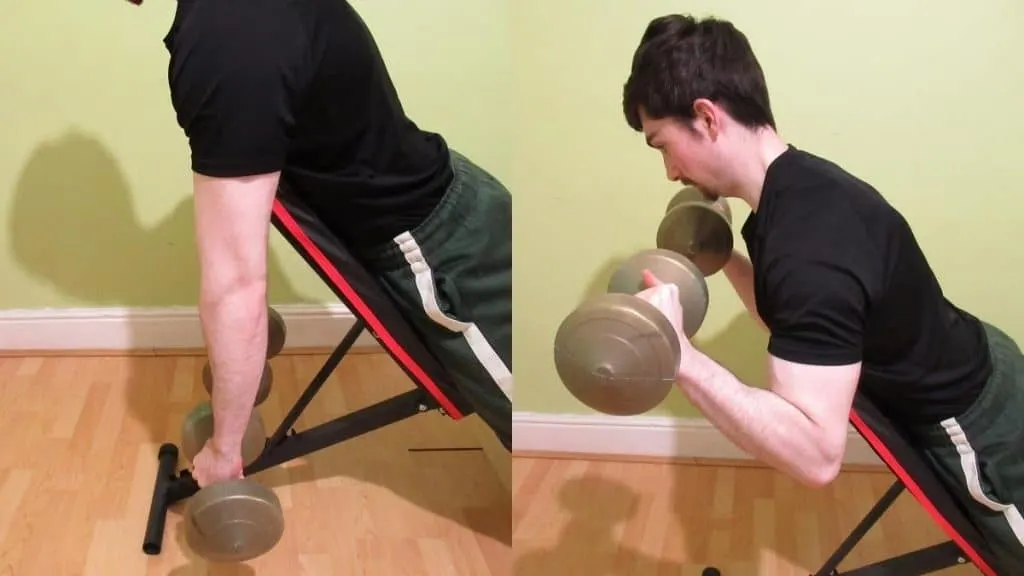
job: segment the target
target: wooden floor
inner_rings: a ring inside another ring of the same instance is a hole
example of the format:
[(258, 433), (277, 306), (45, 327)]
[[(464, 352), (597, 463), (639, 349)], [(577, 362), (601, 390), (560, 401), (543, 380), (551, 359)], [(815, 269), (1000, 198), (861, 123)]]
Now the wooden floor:
[[(157, 464), (157, 447), (165, 441), (179, 442), (182, 417), (198, 402), (209, 399), (201, 383), (202, 357), (0, 357), (0, 424), (6, 436), (0, 455), (0, 575), (103, 575), (341, 575), (508, 576), (512, 570), (510, 495), (490, 465), (470, 427), (431, 412), (377, 431), (253, 477), (276, 490), (285, 509), (286, 531), (280, 544), (268, 554), (243, 565), (208, 565), (184, 548), (179, 532), (181, 504), (169, 512), (162, 555), (144, 556), (141, 547)], [(391, 360), (377, 353), (346, 357), (295, 427), (300, 430), (410, 388), (410, 383)], [(267, 427), (275, 427), (323, 363), (325, 356), (284, 355), (272, 360), (275, 380), (272, 396), (259, 408)], [(410, 448), (468, 447), (466, 451), (410, 452)]]
[[(816, 492), (766, 468), (519, 458), (513, 462), (512, 498), (482, 450), (476, 430), (432, 413), (401, 422), (255, 476), (276, 490), (285, 509), (286, 533), (271, 553), (243, 565), (209, 565), (184, 547), (179, 532), (181, 505), (169, 512), (162, 555), (150, 557), (140, 551), (161, 442), (178, 442), (182, 416), (207, 396), (201, 384), (202, 356), (54, 357), (0, 358), (0, 418), (6, 437), (0, 456), (0, 575), (226, 575), (511, 576), (634, 576), (695, 575), (712, 565), (725, 576), (807, 575), (816, 570), (894, 479), (888, 472), (844, 472), (832, 486)], [(353, 354), (343, 362), (297, 424), (300, 430), (408, 389), (409, 381), (388, 357), (378, 354)], [(944, 540), (944, 535), (910, 496), (904, 494), (840, 567), (850, 568)], [(272, 360), (275, 389), (259, 411), (269, 427), (275, 427), (323, 363), (324, 355), (283, 355)], [(943, 572), (953, 575), (979, 573), (965, 566)], [(469, 448), (465, 450), (421, 452), (411, 448)]]
[[(766, 468), (636, 463), (524, 458), (516, 457), (513, 463), (513, 544), (517, 576), (658, 576), (675, 575), (698, 576), (706, 567), (716, 567), (723, 576), (806, 576), (815, 572), (896, 478), (887, 472), (843, 472), (835, 483), (822, 490), (805, 489), (784, 476)], [(948, 539), (909, 494), (904, 493), (840, 566), (840, 572)], [(951, 575), (980, 574), (973, 566), (965, 565), (940, 572)]]

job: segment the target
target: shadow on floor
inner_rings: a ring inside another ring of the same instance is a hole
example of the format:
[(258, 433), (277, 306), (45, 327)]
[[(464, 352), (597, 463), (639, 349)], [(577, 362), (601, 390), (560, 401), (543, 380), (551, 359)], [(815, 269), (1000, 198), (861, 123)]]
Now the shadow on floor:
[(683, 574), (684, 566), (678, 563), (667, 562), (650, 555), (621, 545), (623, 525), (631, 521), (638, 530), (644, 530), (644, 521), (636, 521), (636, 517), (649, 515), (652, 511), (650, 506), (644, 506), (640, 497), (630, 486), (596, 475), (586, 474), (566, 481), (558, 494), (561, 513), (570, 517), (563, 522), (551, 520), (561, 526), (556, 545), (552, 548), (518, 556), (515, 562), (515, 574), (525, 576), (559, 576), (573, 574), (592, 576), (627, 576), (635, 574)]

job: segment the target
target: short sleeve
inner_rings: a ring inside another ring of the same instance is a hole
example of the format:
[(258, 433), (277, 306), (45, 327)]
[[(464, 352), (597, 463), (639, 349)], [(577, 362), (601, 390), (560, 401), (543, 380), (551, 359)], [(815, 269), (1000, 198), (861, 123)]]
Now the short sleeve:
[(863, 339), (868, 302), (868, 293), (862, 273), (853, 266), (801, 257), (778, 258), (766, 273), (765, 294), (770, 303), (765, 321), (771, 333), (768, 345), (768, 352), (775, 357), (793, 362), (816, 365), (839, 365), (855, 363), (862, 359)]
[(193, 14), (188, 26), (182, 29), (175, 40), (169, 72), (171, 96), (178, 122), (187, 137), (191, 152), (192, 169), (197, 173), (214, 177), (239, 177), (279, 171), (284, 167), (295, 114), (294, 108), (300, 86), (302, 55), (294, 36), (289, 38), (280, 25), (269, 35), (263, 27), (243, 25), (235, 14), (233, 23), (225, 16), (220, 23), (212, 15), (206, 20), (198, 20), (199, 14)]

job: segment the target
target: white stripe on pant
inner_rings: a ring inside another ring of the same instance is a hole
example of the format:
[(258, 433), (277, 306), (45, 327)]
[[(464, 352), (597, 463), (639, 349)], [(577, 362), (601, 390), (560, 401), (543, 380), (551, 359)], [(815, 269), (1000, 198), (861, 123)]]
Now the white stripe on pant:
[(471, 351), (493, 380), (511, 402), (514, 383), (512, 374), (478, 326), (451, 318), (439, 309), (432, 270), (415, 238), (408, 231), (396, 237), (394, 241), (403, 254), (413, 274), (423, 308), (428, 317), (438, 324), (453, 332), (461, 333)]
[(981, 485), (981, 478), (977, 454), (956, 418), (949, 418), (940, 422), (959, 455), (961, 468), (965, 478), (967, 488), (973, 499), (977, 502), (991, 510), (1002, 514), (1019, 543), (1024, 547), (1024, 517), (1014, 504), (1003, 504), (993, 500), (985, 493)]

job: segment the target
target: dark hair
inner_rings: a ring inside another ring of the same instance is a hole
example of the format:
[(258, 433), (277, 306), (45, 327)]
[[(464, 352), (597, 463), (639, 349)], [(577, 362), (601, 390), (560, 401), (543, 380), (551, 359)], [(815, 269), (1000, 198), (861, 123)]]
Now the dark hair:
[(633, 57), (630, 75), (624, 87), (623, 107), (627, 122), (634, 130), (641, 131), (640, 111), (653, 118), (674, 117), (683, 120), (694, 120), (693, 102), (700, 98), (708, 99), (723, 107), (738, 123), (750, 128), (769, 126), (776, 129), (763, 71), (745, 35), (730, 22), (714, 18), (700, 20), (684, 15), (665, 15), (650, 22)]

